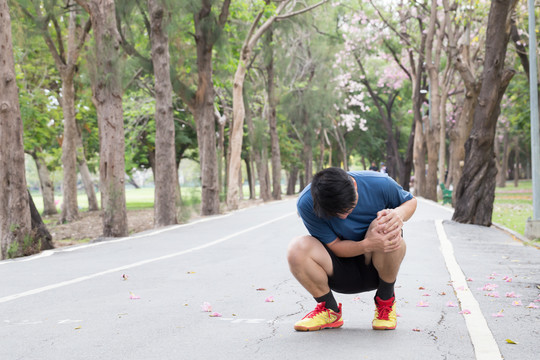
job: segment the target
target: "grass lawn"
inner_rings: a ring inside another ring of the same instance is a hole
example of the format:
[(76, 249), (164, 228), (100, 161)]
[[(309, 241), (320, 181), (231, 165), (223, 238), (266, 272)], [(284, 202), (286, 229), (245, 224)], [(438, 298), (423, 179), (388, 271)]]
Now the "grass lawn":
[(525, 226), (527, 219), (533, 215), (533, 208), (532, 203), (533, 197), (531, 180), (524, 180), (519, 182), (519, 186), (515, 188), (513, 181), (508, 181), (505, 187), (497, 187), (495, 193), (495, 198), (493, 215), (492, 220), (493, 222), (504, 226), (518, 233), (523, 235), (525, 231)]
[[(154, 204), (154, 188), (141, 188), (137, 189), (126, 189), (126, 206), (128, 210), (137, 210), (153, 208)], [(200, 203), (200, 188), (190, 188), (186, 187), (181, 189), (183, 202), (188, 205), (195, 205)], [(78, 193), (78, 197), (77, 198), (80, 211), (88, 211), (88, 199), (85, 192), (83, 191)], [(43, 200), (40, 192), (31, 194), (37, 209), (41, 213), (43, 209)], [(62, 196), (59, 194), (55, 194), (55, 200), (59, 212), (61, 208)], [(100, 194), (97, 193), (98, 205), (100, 202)]]

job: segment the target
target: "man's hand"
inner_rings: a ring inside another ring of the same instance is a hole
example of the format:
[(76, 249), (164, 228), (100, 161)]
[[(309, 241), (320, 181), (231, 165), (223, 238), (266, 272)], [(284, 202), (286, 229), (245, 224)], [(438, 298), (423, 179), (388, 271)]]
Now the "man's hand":
[(381, 231), (385, 234), (389, 233), (397, 229), (401, 230), (403, 226), (403, 220), (396, 209), (385, 209), (378, 212), (376, 220), (378, 224), (381, 228)]
[[(383, 210), (378, 213), (379, 216), (373, 220), (368, 229), (364, 241), (367, 241), (369, 252), (392, 252), (396, 250), (400, 247), (402, 239), (401, 234), (401, 228), (403, 223), (397, 215), (398, 221), (394, 219), (391, 223), (393, 225), (389, 225), (388, 218), (394, 218), (394, 216), (389, 216), (383, 212), (389, 211), (387, 210)], [(387, 221), (381, 224), (380, 222), (383, 217)], [(399, 226), (395, 226), (396, 223)]]

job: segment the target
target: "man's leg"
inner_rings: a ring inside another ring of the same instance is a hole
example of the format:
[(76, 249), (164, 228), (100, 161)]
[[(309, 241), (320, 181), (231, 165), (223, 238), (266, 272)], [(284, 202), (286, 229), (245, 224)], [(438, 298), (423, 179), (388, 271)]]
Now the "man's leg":
[(302, 236), (294, 239), (290, 244), (288, 250), (288, 261), (291, 272), (304, 288), (314, 297), (320, 297), (328, 293), (330, 290), (328, 283), (328, 277), (333, 274), (332, 261), (327, 251), (319, 240), (311, 236)]
[(406, 243), (401, 239), (401, 245), (399, 249), (390, 253), (378, 252), (372, 254), (372, 261), (379, 274), (380, 281), (375, 298), (376, 307), (375, 316), (372, 324), (374, 329), (379, 330), (387, 330), (395, 329), (397, 322), (395, 306), (394, 285), (401, 264), (406, 252)]
[(344, 323), (341, 319), (341, 306), (337, 304), (328, 284), (328, 279), (333, 273), (332, 259), (320, 241), (311, 236), (301, 236), (293, 240), (289, 246), (288, 253), (288, 260), (291, 272), (304, 288), (314, 297), (318, 304), (315, 310), (311, 312), (300, 321), (295, 324), (295, 329), (301, 331), (308, 331), (319, 330), (323, 328), (332, 328), (339, 327)]

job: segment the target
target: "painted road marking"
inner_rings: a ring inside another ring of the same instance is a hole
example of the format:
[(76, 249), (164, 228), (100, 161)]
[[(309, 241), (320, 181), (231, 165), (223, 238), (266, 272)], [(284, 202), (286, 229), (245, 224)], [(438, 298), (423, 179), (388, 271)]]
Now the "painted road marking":
[(465, 309), (470, 310), (470, 314), (463, 314), (466, 324), (474, 349), (477, 360), (484, 360), (503, 359), (499, 348), (489, 328), (478, 303), (468, 287), (466, 279), (454, 255), (454, 250), (452, 245), (446, 235), (443, 225), (442, 220), (436, 220), (435, 223), (437, 232), (441, 245), (441, 251), (444, 257), (448, 271), (452, 281), (452, 285), (454, 289), (462, 310)]
[(241, 235), (281, 220), (285, 218), (296, 214), (296, 212), (289, 212), (289, 213), (268, 221), (248, 228), (205, 244), (178, 252), (129, 264), (88, 275), (65, 281), (30, 290), (20, 293), (7, 296), (0, 298), (0, 303), (8, 302), (17, 299), (70, 285), (78, 283), (105, 275), (119, 272), (136, 267), (176, 257), (200, 250), (216, 245)]

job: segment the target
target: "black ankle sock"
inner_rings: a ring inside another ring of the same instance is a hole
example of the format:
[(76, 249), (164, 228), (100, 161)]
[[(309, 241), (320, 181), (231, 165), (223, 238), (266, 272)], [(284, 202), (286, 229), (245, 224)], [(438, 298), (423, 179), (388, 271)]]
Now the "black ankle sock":
[(326, 304), (326, 308), (334, 311), (336, 312), (340, 311), (337, 303), (332, 293), (332, 290), (328, 293), (320, 297), (314, 297), (314, 299), (318, 302), (316, 303), (325, 302)]
[(388, 283), (379, 278), (379, 285), (377, 289), (376, 296), (377, 296), (382, 300), (388, 300), (394, 296), (394, 286), (395, 282), (391, 283)]

